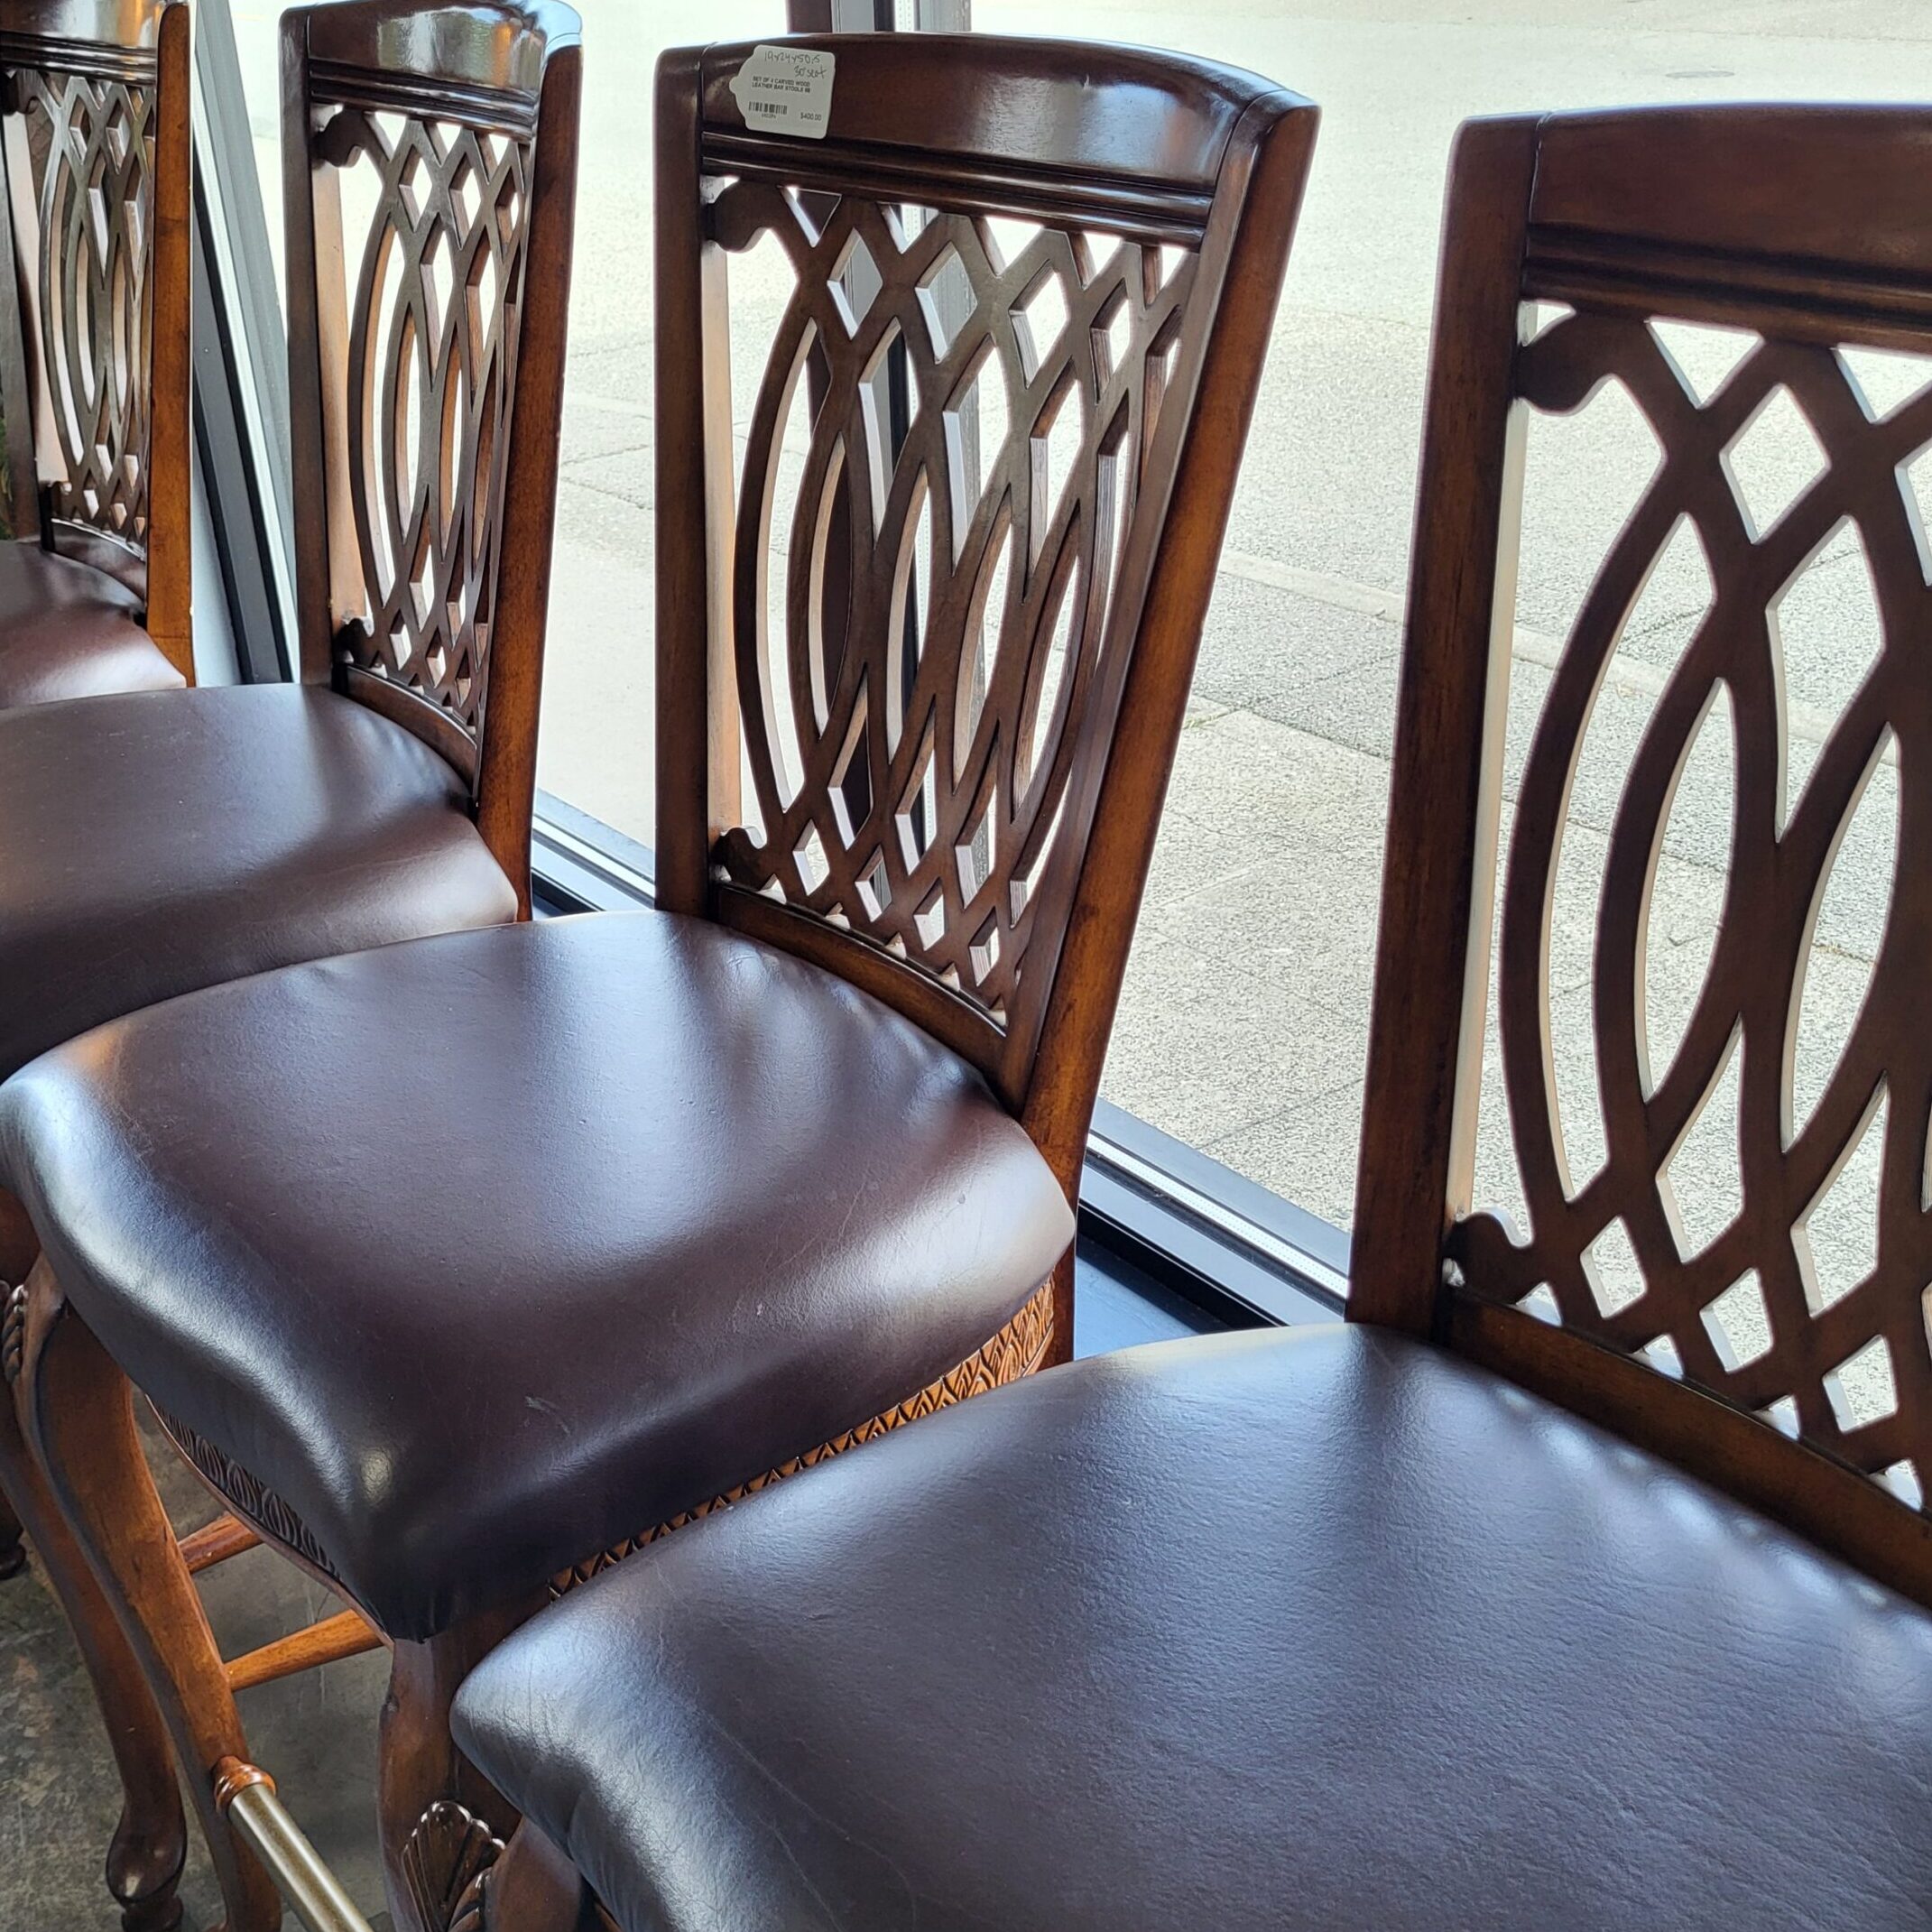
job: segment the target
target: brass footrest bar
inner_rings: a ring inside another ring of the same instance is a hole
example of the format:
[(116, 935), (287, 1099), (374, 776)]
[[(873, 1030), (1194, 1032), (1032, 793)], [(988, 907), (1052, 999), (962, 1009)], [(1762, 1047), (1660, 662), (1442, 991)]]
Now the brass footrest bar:
[(235, 1831), (256, 1855), (286, 1900), (310, 1932), (372, 1932), (371, 1927), (282, 1805), (270, 1776), (257, 1768), (227, 1757), (215, 1770), (215, 1800)]

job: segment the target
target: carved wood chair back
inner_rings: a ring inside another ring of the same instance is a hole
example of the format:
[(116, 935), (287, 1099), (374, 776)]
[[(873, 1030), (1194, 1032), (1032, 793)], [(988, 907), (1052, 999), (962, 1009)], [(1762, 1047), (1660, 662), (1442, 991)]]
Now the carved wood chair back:
[[(1879, 352), (1932, 352), (1932, 114), (1910, 110), (1728, 106), (1474, 122), (1459, 137), (1447, 222), (1400, 705), (1357, 1203), (1351, 1316), (1427, 1333), (1687, 1465), (1922, 1601), (1932, 1602), (1932, 1536), (1920, 1495), (1932, 1473), (1932, 1183), (1927, 1179), (1932, 1048), (1920, 1009), (1932, 896), (1932, 553), (1907, 467), (1932, 436), (1932, 365), (1908, 371), (1902, 401), (1865, 387)], [(1561, 643), (1517, 774), (1504, 757), (1526, 419), (1573, 412), (1619, 384), (1661, 452)], [(1593, 719), (1614, 709), (1626, 625), (1674, 532), (1700, 548), (1712, 594), (1621, 760), (1591, 918), (1587, 994), (1596, 1087), (1560, 1082), (1552, 1032), (1554, 919), (1572, 794)], [(1866, 994), (1808, 1112), (1794, 1105), (1793, 1060), (1822, 901), (1849, 825), (1876, 785), (1895, 803), (1896, 863)], [(1650, 927), (1683, 773), (1705, 729), (1734, 769), (1714, 950), (1676, 1045), (1659, 1036)], [(1875, 591), (1879, 646), (1800, 783), (1787, 774), (1792, 726), (1778, 605), (1835, 532), (1856, 539)], [(1821, 1280), (1806, 1225), (1870, 1129), (1876, 1137), (1876, 1254), (1859, 1280)], [(1738, 474), (1743, 440), (1768, 411), (1795, 407), (1816, 444), (1816, 473), (1761, 524)], [(1527, 1228), (1475, 1194), (1478, 1114), (1493, 954), (1510, 1152)], [(1672, 1164), (1706, 1109), (1719, 1108), (1715, 1175), (1727, 1182), (1715, 1223), (1673, 1188)], [(1688, 377), (1669, 343), (1683, 323), (1749, 332), (1734, 368), (1706, 387)], [(1596, 1102), (1589, 1137), (1601, 1162), (1573, 1161), (1581, 1104)]]
[(483, 836), (526, 900), (537, 713), (554, 520), (580, 88), (578, 16), (555, 0), (498, 0), (459, 5), (417, 0), (348, 0), (288, 11), (282, 27), (284, 191), (299, 634), (303, 680), (334, 685), (424, 739), (471, 782)]
[(162, 651), (191, 681), (190, 479), (190, 31), (188, 8), (171, 0), (14, 0), (0, 23), (0, 416), (6, 423), (14, 533), (105, 571), (144, 601), (146, 627)]
[(832, 57), (826, 123), (804, 133), (746, 116), (748, 44), (670, 53), (660, 67), (658, 106), (658, 891), (661, 906), (710, 916), (819, 962), (896, 1006), (982, 1069), (1072, 1189), (1179, 728), (1243, 437), (1317, 125), (1312, 105), (1251, 76), (1169, 55), (980, 35), (880, 34), (786, 40), (783, 59)]

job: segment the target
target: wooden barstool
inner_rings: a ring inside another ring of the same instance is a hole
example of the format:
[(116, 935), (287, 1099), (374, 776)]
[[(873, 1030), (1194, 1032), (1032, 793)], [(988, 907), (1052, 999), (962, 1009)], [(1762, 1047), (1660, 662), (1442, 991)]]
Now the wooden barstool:
[[(287, 685), (157, 689), (0, 711), (0, 1071), (7, 1073), (99, 1021), (208, 984), (346, 949), (515, 920), (526, 910), (537, 716), (555, 495), (576, 154), (577, 17), (563, 6), (448, 7), (356, 3), (330, 8), (318, 33), (319, 79), (287, 103), (291, 352), (300, 681)], [(108, 1876), (132, 1928), (170, 1925), (184, 1838), (166, 1744), (118, 1628), (27, 1456), (12, 1400), (0, 1400), (0, 1477), (89, 1655), (129, 1794)], [(91, 168), (149, 116), (130, 81), (91, 79), (93, 54), (60, 43), (81, 72), (68, 95), (15, 68), (14, 97), (67, 102), (60, 156), (80, 141), (81, 101), (92, 102)], [(12, 1383), (24, 1346), (25, 1283), (39, 1241), (15, 1198), (0, 1190), (0, 1356)], [(364, 1621), (346, 1616), (234, 1663), (235, 1682), (248, 1684), (378, 1641)], [(186, 60), (184, 11), (128, 4), (108, 10), (159, 34), (163, 80)], [(254, 1531), (228, 1518), (190, 1540), (185, 1558), (197, 1570), (254, 1544)], [(188, 487), (163, 488), (158, 383), (153, 492), (185, 505)], [(162, 522), (158, 501), (150, 561), (160, 594)], [(171, 245), (167, 198), (160, 195), (156, 253)], [(11, 8), (0, 56), (18, 53)], [(48, 193), (71, 215), (73, 183)], [(185, 132), (185, 67), (174, 92)]]
[(190, 69), (189, 7), (173, 0), (12, 0), (0, 22), (0, 420), (5, 423), (13, 533), (0, 547), (0, 708), (103, 693), (176, 689), (194, 680), (190, 612)]
[[(755, 1501), (545, 1613), (471, 1676), (454, 1714), (462, 1748), (530, 1821), (502, 1868), (518, 1932), (811, 1925), (1095, 1932), (1715, 1928), (1923, 1927), (1932, 1896), (1932, 1535), (1916, 1486), (1932, 1467), (1926, 1144), (1932, 1078), (1921, 995), (1932, 896), (1932, 633), (1920, 514), (1901, 466), (1932, 439), (1932, 387), (1895, 407), (1862, 393), (1845, 349), (1932, 350), (1932, 116), (1922, 111), (1728, 107), (1478, 121), (1460, 135), (1450, 189), (1401, 683), (1347, 1325), (1172, 1342), (1058, 1369)], [(1527, 1231), (1489, 1211), (1472, 1188), (1495, 897), (1525, 419), (1574, 411), (1613, 380), (1655, 432), (1662, 455), (1584, 601), (1530, 733), (1499, 912), (1502, 1053)], [(1570, 780), (1626, 623), (1679, 517), (1707, 554), (1715, 592), (1622, 772), (1595, 926), (1594, 1012), (1606, 1161), (1586, 1183), (1567, 1170), (1550, 1049), (1552, 895)], [(1715, 955), (1675, 1057), (1649, 1062), (1643, 934), (1677, 780), (1720, 689), (1737, 712), (1737, 807)], [(1815, 1107), (1795, 1131), (1789, 1041), (1826, 874), (1889, 738), (1898, 746), (1899, 865), (1870, 994)], [(1843, 518), (1856, 525), (1877, 584), (1883, 645), (1785, 818), (1776, 598)], [(1876, 1266), (1831, 1296), (1811, 1276), (1804, 1222), (1888, 1094)], [(1826, 460), (1782, 516), (1758, 529), (1726, 454), (1781, 385), (1804, 411)], [(1731, 1172), (1706, 1170), (1720, 1224), (1704, 1246), (1684, 1236), (1668, 1169), (1735, 1050), (1743, 1058)], [(1707, 396), (1678, 369), (1653, 323), (1717, 323), (1762, 337)], [(1888, 1351), (1896, 1400), (1858, 1400), (1839, 1369)], [(1769, 1313), (1757, 1333), (1733, 1312), (1732, 1288), (1754, 1279)], [(1622, 1280), (1603, 1262), (1620, 1229), (1640, 1265)], [(1567, 310), (1531, 337), (1536, 302)]]
[[(392, 1911), (412, 1932), (469, 1926), (513, 1816), (454, 1749), (448, 1703), (475, 1659), (553, 1595), (775, 1479), (1031, 1371), (1069, 1339), (1073, 1211), (1087, 1125), (1316, 126), (1309, 105), (1249, 75), (1156, 55), (1037, 41), (866, 36), (667, 55), (657, 106), (658, 909), (450, 935), (258, 975), (99, 1029), (0, 1088), (0, 1169), (27, 1203), (45, 1252), (29, 1290), (21, 1379), (34, 1441), (131, 1631), (217, 1845), (232, 1932), (259, 1932), (275, 1901), (214, 1813), (248, 1773), (234, 1699), (132, 1432), (130, 1382), (240, 1519), (365, 1613), (393, 1644), (379, 1803)], [(761, 329), (742, 461), (729, 393), (732, 264), (763, 243)], [(353, 6), (289, 16), (291, 95), (320, 80), (319, 36)], [(790, 74), (825, 120), (761, 115)]]

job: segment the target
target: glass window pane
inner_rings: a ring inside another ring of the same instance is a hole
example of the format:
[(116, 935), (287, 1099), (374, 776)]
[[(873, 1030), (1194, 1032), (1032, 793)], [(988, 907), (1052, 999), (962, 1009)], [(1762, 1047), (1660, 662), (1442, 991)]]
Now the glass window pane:
[[(1827, 9), (1744, 8), (1708, 0), (1662, 9), (1580, 0), (1392, 0), (1367, 6), (1230, 0), (1208, 6), (974, 0), (976, 29), (1085, 36), (1167, 45), (1253, 69), (1311, 95), (1324, 112), (1315, 165), (1243, 471), (1105, 1081), (1108, 1098), (1310, 1210), (1345, 1226), (1351, 1220), (1403, 598), (1444, 178), (1454, 128), (1474, 113), (1731, 97), (1924, 98), (1932, 88), (1932, 27), (1883, 0), (1845, 0)], [(1559, 643), (1603, 551), (1614, 484), (1642, 458), (1641, 430), (1563, 461), (1533, 448), (1519, 617), (1532, 653)], [(1724, 844), (1687, 822), (1671, 866), (1669, 943), (1678, 959), (1708, 954)], [(1826, 657), (1813, 682), (1842, 704), (1859, 617), (1857, 561), (1826, 558), (1817, 596), (1843, 621), (1814, 624)], [(1484, 1104), (1486, 1152), (1507, 1132), (1499, 1085), (1492, 1081)], [(1587, 1012), (1573, 999), (1558, 1023), (1573, 1041)], [(1850, 919), (1828, 943), (1855, 949), (1862, 937)]]
[[(760, 36), (783, 31), (783, 0), (574, 0), (584, 21), (584, 90), (569, 366), (539, 773), (540, 785), (646, 846), (652, 841), (653, 798), (652, 171), (651, 122), (655, 60), (665, 46)], [(233, 14), (263, 205), (280, 278), (282, 223), (278, 79), (280, 7), (237, 5)]]
[[(1404, 587), (1445, 169), (1455, 126), (1473, 113), (1721, 97), (1922, 98), (1932, 90), (1932, 28), (1890, 0), (1843, 0), (1829, 9), (1740, 9), (1730, 0), (1613, 9), (1592, 0), (1396, 0), (1372, 8), (1239, 0), (1191, 9), (1132, 1), (973, 0), (975, 28), (1164, 44), (1258, 69), (1310, 94), (1325, 111), (1315, 171), (1247, 457), (1107, 1075), (1109, 1099), (1338, 1225), (1350, 1222)], [(783, 0), (578, 0), (587, 24), (583, 160), (541, 781), (545, 789), (645, 844), (652, 836), (651, 99), (652, 63), (663, 45), (781, 32)], [(1532, 448), (1517, 668), (1533, 687), (1563, 637), (1615, 519), (1616, 479), (1642, 478), (1641, 427), (1593, 420), (1580, 458)], [(1827, 556), (1791, 627), (1824, 640), (1792, 756), (1855, 672), (1862, 581), (1851, 554)], [(1672, 855), (1667, 940), (1679, 964), (1708, 957), (1724, 849), (1692, 818)], [(271, 232), (279, 240), (274, 7), (235, 12)], [(1484, 1108), (1484, 1164), (1493, 1167), (1506, 1124), (1493, 1079)], [(1876, 937), (1850, 919), (1828, 940), (1866, 958)], [(1559, 1063), (1559, 1080), (1591, 1077), (1579, 1046)], [(1558, 1024), (1577, 1040), (1585, 1005), (1570, 999)], [(1571, 809), (1583, 852), (1593, 807), (1580, 795)]]

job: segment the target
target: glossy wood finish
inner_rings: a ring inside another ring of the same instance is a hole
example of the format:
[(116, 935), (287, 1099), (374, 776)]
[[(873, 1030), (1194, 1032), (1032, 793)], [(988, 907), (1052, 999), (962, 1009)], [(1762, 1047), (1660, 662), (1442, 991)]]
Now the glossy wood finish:
[(190, 16), (186, 6), (168, 6), (162, 16), (158, 52), (157, 125), (153, 202), (153, 332), (151, 352), (150, 446), (148, 454), (150, 537), (147, 558), (146, 625), (156, 643), (190, 684), (194, 681), (192, 628), (191, 226), (192, 218), (191, 54)]
[(26, 1346), (20, 1382), (28, 1435), (76, 1539), (103, 1585), (164, 1724), (211, 1852), (226, 1910), (226, 1932), (273, 1932), (281, 1920), (280, 1902), (265, 1874), (217, 1815), (212, 1781), (213, 1768), (225, 1758), (247, 1756), (222, 1661), (146, 1463), (134, 1419), (132, 1391), (124, 1375), (68, 1306), (44, 1262), (30, 1278)]
[[(1317, 120), (1308, 103), (1245, 76), (1173, 58), (975, 35), (801, 39), (836, 52), (831, 126), (822, 141), (747, 128), (730, 86), (748, 46), (666, 56), (658, 89), (659, 902), (710, 915), (818, 962), (889, 1002), (982, 1068), (1072, 1193)], [(728, 255), (775, 239), (797, 284), (764, 360), (742, 466), (730, 441)], [(771, 514), (781, 443), (806, 377), (816, 404), (791, 529), (775, 534)], [(903, 363), (906, 422), (894, 426), (880, 391), (891, 356)], [(977, 452), (982, 393), (998, 390), (1003, 427)], [(774, 534), (784, 539), (784, 589), (769, 582)]]
[[(1715, 1481), (1924, 1603), (1932, 1603), (1932, 1529), (1916, 1493), (1932, 1474), (1932, 1363), (1924, 1184), (1932, 1075), (1919, 1020), (1921, 966), (1932, 922), (1926, 826), (1925, 528), (1902, 465), (1932, 437), (1932, 386), (1885, 411), (1868, 403), (1840, 349), (1932, 349), (1932, 252), (1918, 208), (1932, 176), (1932, 115), (1906, 110), (1736, 107), (1474, 123), (1459, 140), (1452, 189), (1405, 652), (1349, 1313), (1428, 1333)], [(1549, 1048), (1551, 903), (1569, 788), (1611, 656), (1654, 564), (1682, 518), (1696, 532), (1715, 595), (1671, 673), (1620, 781), (1594, 932), (1593, 1045), (1607, 1158), (1592, 1178), (1571, 1174)], [(1606, 380), (1620, 384), (1657, 438), (1663, 459), (1602, 560), (1528, 740), (1506, 870), (1496, 876), (1523, 416), (1574, 411)], [(1644, 1012), (1645, 930), (1678, 778), (1720, 695), (1736, 719), (1733, 837), (1718, 940), (1680, 1045), (1653, 1067)], [(1845, 829), (1889, 743), (1898, 745), (1898, 869), (1869, 994), (1822, 1094), (1800, 1123), (1793, 1106), (1794, 1037), (1823, 892)], [(1774, 614), (1782, 589), (1847, 518), (1872, 569), (1883, 648), (1825, 740), (1787, 816), (1783, 670)], [(1827, 1294), (1816, 1279), (1804, 1225), (1885, 1103), (1876, 1264), (1862, 1281)], [(1669, 1168), (1737, 1056), (1737, 1209), (1702, 1245), (1687, 1235)], [(1511, 1144), (1530, 1225), (1520, 1232), (1473, 1196), (1475, 1113), (1499, 882), (1498, 1006)], [(1823, 455), (1818, 476), (1761, 530), (1725, 454), (1780, 391), (1799, 408)], [(1718, 320), (1760, 337), (1720, 386), (1700, 397), (1650, 324)], [(1715, 1305), (1737, 1283), (1755, 1283), (1770, 1334), (1743, 1361)], [(1841, 1369), (1881, 1355), (1891, 1408), (1859, 1414), (1838, 1386)], [(1641, 1278), (1633, 1294), (1605, 1282), (1599, 1243), (1627, 1242)], [(1528, 300), (1564, 309), (1528, 339)]]
[(499, 96), (521, 97), (533, 106), (541, 95), (551, 59), (580, 38), (580, 21), (573, 9), (554, 0), (511, 0), (511, 4), (450, 5), (448, 0), (403, 0), (385, 5), (332, 5), (313, 11), (307, 30), (312, 60), (326, 66), (354, 70), (365, 85), (371, 75), (381, 75), (397, 96), (447, 109), (472, 90), (485, 97), (483, 112), (486, 119), (500, 112)]
[(356, 0), (289, 11), (282, 25), (283, 151), (300, 662), (305, 681), (328, 681), (423, 738), (471, 781), (480, 829), (528, 908), (529, 833), (559, 436), (576, 164), (579, 60), (575, 14), (548, 4), (464, 7)]
[(540, 1608), (547, 1595), (535, 1592), (528, 1599), (467, 1620), (430, 1641), (397, 1643), (383, 1715), (377, 1816), (398, 1932), (472, 1932), (486, 1877), (516, 1825), (516, 1815), (458, 1752), (449, 1732), (449, 1709), (461, 1681), (485, 1653)]
[[(350, 1), (284, 16), (283, 69), (298, 587), (304, 679), (337, 684), (428, 741), (470, 779), (480, 829), (528, 911), (529, 835), (568, 310), (579, 80), (577, 16), (550, 4), (452, 6)], [(384, 1641), (354, 1608), (228, 1663), (219, 1656), (194, 1592), (191, 1575), (265, 1540), (318, 1575), (300, 1549), (276, 1540), (274, 1522), (224, 1518), (177, 1547), (124, 1413), (128, 1389), (40, 1268), (47, 1348), (26, 1351), (27, 1415), (38, 1451), (60, 1466), (61, 1502), (82, 1545), (134, 1646), (127, 1672), (152, 1682), (162, 1714), (141, 1736), (137, 1770), (152, 1778), (171, 1737), (215, 1858), (230, 1932), (264, 1932), (280, 1922), (280, 1901), (213, 1802), (212, 1766), (246, 1754), (232, 1692)], [(374, 156), (384, 174), (360, 254), (344, 245), (339, 174)], [(181, 1838), (177, 1801), (171, 1839), (158, 1816), (135, 1836), (150, 1864)], [(32, 1231), (0, 1223), (0, 1247), (31, 1264)], [(387, 612), (393, 627), (351, 634), (355, 613)], [(97, 1680), (111, 1703), (122, 1695), (111, 1657)], [(78, 1623), (90, 1605), (69, 1597)]]
[[(189, 382), (190, 31), (188, 8), (145, 0), (20, 0), (0, 15), (0, 415), (7, 421), (14, 533), (103, 569), (144, 599), (146, 625), (163, 655), (191, 682)], [(175, 1892), (186, 1844), (161, 1719), (114, 1617), (25, 1447), (13, 1399), (23, 1346), (23, 1297), (14, 1289), (6, 1297), (5, 1389), (0, 1389), (0, 1578), (24, 1568), (23, 1530), (68, 1614), (102, 1708), (124, 1792), (123, 1814), (106, 1860), (106, 1881), (129, 1930), (166, 1932), (180, 1917)], [(37, 1245), (15, 1202), (0, 1196), (0, 1280), (23, 1281)]]
[[(291, 394), (298, 399), (297, 528), (304, 679), (327, 678), (421, 735), (471, 779), (481, 833), (530, 912), (529, 853), (543, 642), (547, 619), (573, 233), (580, 71), (577, 15), (551, 4), (477, 9), (358, 3), (286, 14), (283, 26), (285, 216), (302, 245), (290, 253)], [(386, 1640), (353, 1606), (224, 1666), (236, 1690), (370, 1650)], [(341, 175), (360, 162), (374, 168), (376, 205), (351, 292)], [(183, 1552), (191, 1571), (221, 1561), (263, 1539), (232, 1518), (236, 1531)], [(312, 1571), (305, 1551), (275, 1546)]]
[(106, 1857), (105, 1880), (120, 1910), (124, 1932), (171, 1932), (181, 1917), (177, 1888), (186, 1854), (185, 1822), (162, 1719), (106, 1596), (103, 1595), (26, 1441), (14, 1400), (14, 1386), (25, 1363), (24, 1293), (14, 1290), (20, 1300), (11, 1308), (5, 1355), (6, 1385), (0, 1389), (0, 1484), (19, 1511), (43, 1575), (63, 1607), (95, 1690), (123, 1789), (123, 1810)]
[(261, 1545), (260, 1534), (231, 1514), (223, 1514), (180, 1540), (183, 1559), (191, 1576)]
[(0, 121), (8, 219), (0, 263), (20, 300), (0, 332), (0, 406), (10, 422), (11, 490), (16, 532), (105, 571), (144, 600), (146, 628), (171, 663), (192, 682), (190, 492), (191, 141), (189, 8), (162, 0), (20, 0), (0, 21)]
[(1428, 1334), (1435, 1318), (1442, 1246), (1449, 1224), (1469, 1206), (1500, 800), (1492, 780), (1503, 735), (1525, 429), (1511, 389), (1521, 323), (1520, 263), (1528, 219), (1523, 190), (1534, 164), (1537, 122), (1472, 122), (1457, 135), (1445, 223), (1395, 739), (1350, 1281), (1349, 1315)]
[(385, 1640), (361, 1613), (349, 1608), (225, 1663), (230, 1691), (238, 1692), (380, 1648)]

